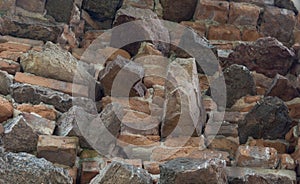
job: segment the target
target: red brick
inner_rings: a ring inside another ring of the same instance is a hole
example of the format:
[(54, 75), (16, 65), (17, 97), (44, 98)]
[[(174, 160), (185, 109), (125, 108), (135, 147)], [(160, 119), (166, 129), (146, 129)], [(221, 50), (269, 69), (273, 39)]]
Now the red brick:
[(17, 106), (17, 110), (18, 110), (22, 112), (32, 113), (32, 112), (37, 114), (44, 118), (55, 121), (57, 116), (57, 114), (54, 108), (50, 107), (47, 106), (42, 104), (40, 105), (22, 104)]
[(208, 34), (208, 39), (211, 40), (228, 40), (230, 41), (241, 40), (241, 33), (239, 29), (236, 26), (232, 25), (222, 25), (218, 26), (210, 26)]
[(220, 23), (226, 23), (228, 18), (229, 10), (229, 3), (225, 1), (219, 1), (203, 0), (199, 0), (195, 11), (194, 18), (196, 20), (206, 20), (204, 19), (212, 20), (216, 21)]
[(50, 79), (38, 76), (32, 75), (33, 74), (23, 73), (17, 72), (15, 76), (15, 81), (21, 83), (26, 83), (30, 84), (37, 85), (55, 90), (72, 95), (74, 93), (78, 95), (87, 96), (88, 96), (88, 91), (87, 87), (76, 84), (68, 83), (69, 82), (59, 81), (54, 79)]
[(0, 123), (7, 120), (13, 116), (13, 112), (14, 110), (12, 105), (9, 101), (4, 98), (0, 97)]
[(257, 31), (255, 27), (243, 27), (242, 32), (242, 41), (255, 41), (263, 36)]

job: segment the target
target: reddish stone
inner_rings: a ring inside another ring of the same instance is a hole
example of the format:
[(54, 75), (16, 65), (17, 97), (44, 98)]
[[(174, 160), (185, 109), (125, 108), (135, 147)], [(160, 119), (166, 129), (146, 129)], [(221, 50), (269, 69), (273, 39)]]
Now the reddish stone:
[(80, 183), (83, 184), (89, 184), (92, 179), (98, 174), (99, 174), (100, 169), (99, 164), (97, 161), (83, 161), (81, 167), (81, 174)]
[(48, 88), (65, 93), (72, 95), (72, 94), (76, 94), (82, 96), (88, 96), (88, 88), (87, 90), (86, 86), (82, 86), (77, 84), (74, 84), (62, 81), (55, 80), (37, 76), (30, 74), (17, 72), (15, 77), (15, 81), (21, 83), (26, 83), (40, 86)]
[(7, 120), (13, 116), (13, 112), (14, 110), (12, 105), (9, 101), (2, 97), (0, 97), (0, 123)]
[(32, 113), (32, 112), (37, 114), (44, 118), (55, 121), (57, 116), (57, 114), (54, 108), (41, 104), (40, 105), (22, 104), (17, 106), (17, 110), (18, 110), (22, 112)]
[(223, 24), (227, 22), (229, 11), (229, 3), (225, 1), (219, 1), (203, 0), (199, 0), (198, 3), (197, 7), (195, 11), (194, 18), (196, 20), (206, 20), (204, 19), (213, 20)]
[(280, 163), (278, 169), (284, 169), (291, 170), (295, 170), (296, 166), (295, 162), (292, 157), (288, 154), (282, 154), (278, 157), (280, 157)]
[(276, 149), (279, 154), (282, 154), (287, 153), (288, 148), (289, 144), (289, 143), (283, 140), (272, 140), (256, 139), (251, 139), (253, 138), (249, 139), (247, 143), (246, 144), (250, 146), (266, 147), (270, 147)]
[(269, 36), (277, 38), (280, 41), (286, 43), (290, 43), (292, 38), (293, 33), (293, 29), (296, 23), (296, 20), (294, 12), (289, 10), (277, 8), (278, 7), (271, 7), (269, 6), (265, 8), (263, 16), (263, 20), (260, 28), (260, 32), (265, 36)]
[(261, 34), (257, 31), (256, 27), (248, 28), (250, 27), (243, 27), (242, 32), (242, 41), (255, 41), (261, 37), (262, 37)]
[(190, 21), (182, 21), (180, 24), (184, 26), (189, 27), (195, 30), (198, 35), (203, 36), (205, 36), (207, 31), (206, 24), (204, 22), (198, 21), (194, 22)]
[(208, 39), (211, 40), (227, 40), (232, 41), (237, 40), (241, 40), (241, 33), (239, 29), (236, 26), (232, 25), (221, 25), (217, 26), (210, 26), (209, 28), (208, 35)]
[(231, 24), (244, 26), (247, 25), (256, 26), (260, 14), (261, 8), (255, 5), (243, 3), (237, 3), (231, 2), (230, 5), (229, 22), (227, 23)]
[(296, 98), (290, 101), (286, 102), (287, 107), (288, 105), (289, 112), (289, 116), (294, 119), (299, 119), (300, 117), (300, 98)]
[(161, 163), (162, 162), (148, 161), (144, 161), (143, 163), (144, 169), (148, 171), (150, 174), (155, 174), (153, 175), (157, 174), (160, 174), (160, 170), (159, 166)]
[(254, 147), (248, 146), (240, 146), (237, 151), (236, 159), (237, 163), (237, 166), (242, 167), (257, 167), (274, 169), (276, 168), (279, 161), (278, 155), (276, 149), (267, 147), (260, 147), (252, 146)]
[(128, 144), (132, 145), (141, 146), (158, 146), (159, 144), (160, 138), (159, 136), (155, 136), (147, 135), (148, 136), (139, 135), (135, 134), (121, 133), (118, 138), (119, 144), (124, 145), (128, 145)]

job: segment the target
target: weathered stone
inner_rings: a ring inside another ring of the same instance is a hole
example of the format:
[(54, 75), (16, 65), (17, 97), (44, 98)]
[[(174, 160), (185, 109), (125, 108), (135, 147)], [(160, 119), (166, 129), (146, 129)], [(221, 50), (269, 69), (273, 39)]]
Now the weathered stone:
[(0, 70), (0, 94), (5, 95), (6, 95), (10, 94), (11, 90), (10, 91), (10, 87), (13, 83), (13, 76), (10, 75), (5, 71)]
[(106, 184), (113, 183), (126, 184), (130, 183), (141, 184), (152, 184), (153, 182), (151, 176), (144, 170), (140, 168), (135, 167), (131, 165), (122, 163), (120, 162), (116, 162), (114, 161), (109, 165), (97, 176), (89, 183), (92, 184)]
[(133, 111), (129, 110), (131, 111), (126, 111), (126, 116), (125, 114), (122, 120), (122, 127), (121, 132), (134, 134), (147, 135), (154, 135), (159, 136), (160, 119), (159, 117), (154, 115), (154, 114), (151, 115), (139, 112)]
[(199, 21), (191, 22), (193, 21), (183, 21), (179, 23), (181, 24), (181, 25), (192, 28), (193, 29), (199, 34), (197, 35), (204, 36), (205, 36), (207, 31), (206, 25), (205, 22)]
[(159, 85), (164, 86), (165, 82), (168, 65), (169, 64), (168, 59), (162, 56), (150, 55), (151, 56), (147, 56), (135, 59), (134, 61), (137, 63), (142, 65), (145, 70), (144, 82), (146, 86), (146, 87), (150, 88), (154, 86), (155, 85)]
[(162, 0), (160, 1), (163, 8), (163, 17), (164, 19), (176, 22), (186, 21), (192, 19), (197, 5), (197, 0), (189, 0), (185, 1), (177, 0), (174, 1), (170, 0)]
[(234, 158), (237, 150), (239, 146), (239, 143), (238, 138), (229, 137), (217, 136), (215, 137), (208, 137), (207, 143), (208, 141), (207, 147), (208, 149), (215, 150), (224, 151), (229, 153), (230, 157), (230, 158)]
[(0, 97), (0, 123), (7, 120), (11, 117), (12, 117), (13, 113), (13, 107), (11, 103), (12, 102), (10, 102), (6, 99), (2, 97)]
[[(87, 141), (81, 133), (83, 125), (87, 126), (89, 121), (90, 121), (96, 117), (86, 112), (82, 108), (77, 106), (73, 106), (69, 111), (63, 114), (57, 121), (57, 127), (55, 133), (56, 135), (61, 136), (75, 136), (79, 138), (79, 143), (81, 148), (91, 148), (91, 147)], [(85, 122), (81, 122), (80, 120), (86, 120)]]
[(274, 0), (233, 0), (231, 1), (238, 2), (242, 2), (246, 3), (253, 4), (264, 7), (268, 5), (274, 6), (274, 2), (275, 4)]
[(238, 125), (236, 124), (230, 123), (226, 121), (220, 122), (214, 122), (213, 118), (209, 120), (205, 127), (205, 129), (204, 133), (207, 137), (210, 136), (218, 135), (228, 137), (238, 137)]
[(169, 136), (190, 136), (194, 134), (201, 134), (203, 125), (204, 125), (206, 118), (206, 113), (203, 106), (201, 96), (201, 92), (199, 86), (199, 80), (197, 74), (196, 64), (194, 59), (182, 59), (178, 58), (170, 64), (168, 68), (165, 94), (166, 94), (166, 104), (165, 108), (164, 120), (161, 127), (161, 135), (164, 139)]
[(12, 95), (14, 99), (17, 103), (30, 103), (36, 105), (41, 103), (42, 102), (46, 104), (53, 105), (58, 111), (65, 112), (69, 110), (73, 105), (78, 105), (82, 107), (89, 112), (94, 113), (96, 111), (94, 103), (92, 100), (85, 98), (76, 97), (72, 97), (66, 94), (59, 92), (54, 91), (46, 88), (26, 84), (22, 84), (16, 83), (12, 85)]
[(16, 107), (16, 109), (22, 112), (33, 113), (37, 114), (44, 118), (54, 121), (56, 120), (57, 114), (57, 113), (53, 107), (41, 104), (37, 105), (25, 104), (21, 104)]
[(276, 6), (280, 8), (287, 9), (292, 11), (296, 14), (298, 14), (298, 11), (294, 4), (293, 0), (275, 0), (275, 6)]
[(83, 3), (83, 9), (87, 11), (94, 19), (101, 22), (109, 20), (110, 24), (112, 22), (115, 16), (117, 10), (120, 8), (121, 2), (120, 0), (84, 0)]
[(229, 10), (229, 2), (223, 1), (217, 1), (203, 0), (199, 0), (198, 3), (197, 7), (195, 11), (194, 19), (197, 20), (201, 20), (205, 19), (212, 20), (216, 21), (220, 23), (226, 23), (228, 18)]
[(237, 166), (242, 167), (259, 167), (267, 169), (275, 169), (277, 166), (279, 162), (279, 158), (276, 149), (268, 147), (260, 147), (252, 146), (254, 147), (246, 146), (239, 146), (236, 155)]
[(283, 184), (291, 184), (296, 182), (296, 174), (294, 171), (282, 170), (267, 169), (259, 168), (253, 168), (233, 167), (226, 167), (226, 172), (228, 176), (228, 182), (231, 184), (243, 183), (247, 184), (260, 183), (270, 183), (268, 184), (279, 182)]
[(283, 101), (276, 97), (265, 97), (247, 114), (244, 120), (239, 122), (239, 133), (240, 143), (245, 143), (250, 135), (251, 136), (256, 139), (264, 138), (265, 139), (271, 139), (271, 140), (284, 138), (285, 134), (291, 129), (292, 121), (288, 114), (288, 110), (287, 106), (283, 102)]
[[(249, 112), (257, 103), (257, 102), (261, 100), (262, 96), (246, 96), (244, 97), (243, 97), (236, 102), (230, 109), (230, 110), (238, 112)], [(245, 101), (250, 97), (251, 97), (255, 99), (254, 101)]]
[(153, 0), (124, 0), (123, 2), (123, 6), (130, 6), (138, 8), (146, 9), (150, 9), (153, 10), (154, 8), (155, 3), (154, 2)]
[(160, 170), (159, 166), (160, 162), (148, 161), (144, 161), (143, 164), (145, 170), (151, 174), (160, 174)]
[(66, 137), (48, 136), (42, 135), (38, 137), (37, 148), (37, 156), (40, 158), (44, 158), (51, 162), (68, 166), (74, 166), (76, 159), (78, 148), (78, 138), (76, 137)]
[[(158, 135), (145, 135), (133, 134), (125, 132), (121, 132), (121, 133), (118, 138), (118, 144), (122, 146), (126, 146), (131, 145), (140, 146), (149, 147), (156, 146), (160, 145), (160, 136)], [(135, 131), (138, 132), (138, 131), (139, 130)]]
[(55, 127), (55, 121), (53, 121), (46, 119), (34, 114), (26, 113), (22, 113), (22, 115), (25, 120), (28, 124), (34, 131), (35, 132), (39, 134), (46, 135), (52, 135), (54, 131)]
[(291, 83), (287, 78), (277, 74), (274, 79), (272, 84), (268, 90), (265, 95), (268, 96), (276, 96), (285, 101), (289, 101), (295, 98), (300, 96), (299, 92), (298, 91)]
[(0, 153), (0, 183), (22, 183), (26, 184), (37, 183), (46, 183), (59, 184), (63, 183), (68, 184), (72, 184), (72, 178), (68, 175), (67, 171), (61, 168), (55, 166), (51, 163), (43, 159), (39, 159), (32, 155), (24, 153)]
[(260, 29), (261, 33), (265, 36), (269, 36), (274, 37), (280, 41), (288, 44), (292, 43), (291, 39), (293, 34), (293, 29), (296, 23), (295, 15), (292, 11), (269, 6), (265, 8), (263, 16), (263, 20)]
[(281, 154), (280, 157), (280, 163), (278, 168), (281, 169), (295, 170), (296, 166), (295, 162), (292, 157), (288, 154)]
[(37, 131), (36, 133), (34, 129), (22, 116), (18, 116), (9, 122), (4, 125), (4, 129), (5, 129), (2, 139), (4, 146), (4, 147), (7, 151), (18, 152), (32, 152), (36, 150), (37, 140), (38, 140), (38, 136)]
[(231, 2), (230, 5), (230, 9), (229, 18), (228, 22), (231, 24), (245, 26), (245, 25), (249, 25), (256, 26), (259, 18), (260, 12), (261, 11), (260, 8), (255, 5), (248, 4), (244, 3), (237, 3)]
[(0, 2), (0, 10), (3, 11), (12, 11), (13, 13), (15, 6), (16, 0), (10, 0), (6, 1), (2, 0)]
[(0, 59), (0, 70), (2, 70), (8, 72), (10, 74), (15, 74), (15, 73), (20, 71), (20, 64), (11, 60), (4, 59)]
[(222, 25), (210, 26), (208, 30), (208, 39), (211, 40), (226, 40), (230, 41), (241, 40), (241, 33), (239, 29), (235, 25), (231, 25), (227, 24), (226, 25)]
[(72, 9), (73, 9), (73, 0), (52, 0), (46, 2), (46, 6), (47, 14), (53, 17), (56, 21), (60, 22), (64, 22), (68, 23), (70, 21)]
[(16, 5), (26, 10), (31, 12), (44, 13), (45, 9), (45, 6), (46, 0), (36, 0), (32, 1), (20, 0), (16, 0)]
[(262, 74), (254, 72), (251, 72), (251, 74), (253, 77), (255, 81), (256, 89), (258, 95), (264, 95), (271, 85), (273, 80), (274, 79), (269, 78)]
[[(164, 53), (168, 53), (169, 49), (170, 37), (169, 32), (166, 28), (163, 23), (153, 11), (148, 9), (134, 8), (130, 6), (126, 7), (123, 7), (117, 11), (113, 25), (114, 27), (111, 38), (111, 46), (117, 48), (122, 48), (129, 52), (133, 56), (137, 54), (142, 42), (147, 40), (154, 44), (156, 48)], [(129, 22), (129, 24), (124, 24)], [(122, 24), (122, 26), (118, 26)]]
[[(277, 73), (282, 75), (286, 75), (292, 64), (295, 56), (295, 53), (291, 50), (284, 46), (279, 41), (274, 38), (266, 37), (268, 38), (262, 38), (258, 40), (252, 44), (242, 44), (236, 47), (233, 52), (229, 55), (228, 64), (234, 64), (232, 63), (244, 65), (250, 70), (254, 70), (258, 73), (261, 73), (271, 78), (275, 77)], [(272, 29), (274, 30), (274, 25), (272, 25)]]
[(100, 81), (104, 88), (105, 94), (114, 97), (142, 96), (146, 95), (145, 94), (146, 87), (142, 84), (142, 80), (144, 76), (144, 70), (142, 66), (132, 61), (126, 59), (120, 56), (119, 56), (113, 61), (109, 62), (105, 69), (100, 72), (98, 80)]
[(23, 38), (36, 39), (36, 40), (51, 41), (55, 42), (63, 30), (61, 25), (53, 23), (47, 20), (43, 20), (35, 19), (23, 16), (24, 17), (14, 16), (2, 16), (0, 20), (0, 26), (1, 24), (0, 31), (1, 35), (9, 35)]
[(244, 96), (249, 95), (254, 95), (256, 94), (255, 83), (253, 77), (252, 77), (250, 72), (245, 66), (239, 65), (234, 64), (224, 70), (223, 74), (225, 79), (227, 96), (227, 101), (226, 99), (227, 107), (229, 108), (233, 106), (237, 100)]
[(68, 82), (73, 82), (75, 74), (77, 70), (77, 66), (78, 62), (70, 53), (64, 50), (58, 45), (56, 45), (48, 41), (41, 52), (31, 51), (25, 56), (21, 60), (21, 65), (25, 72), (34, 74), (36, 75)]
[(215, 184), (227, 183), (227, 177), (225, 171), (225, 167), (226, 165), (224, 160), (218, 159), (201, 160), (195, 159), (180, 158), (165, 163), (160, 165), (160, 184), (170, 184), (168, 183), (176, 184), (182, 184), (187, 183), (204, 184), (217, 183)]
[(204, 136), (200, 136), (202, 137), (182, 137), (168, 138), (163, 142), (166, 147), (175, 147), (179, 148), (180, 147), (195, 147), (201, 149), (202, 149), (206, 148), (205, 144), (205, 140)]
[(287, 107), (288, 105), (289, 112), (289, 116), (294, 119), (296, 119), (300, 118), (300, 112), (299, 114), (300, 110), (299, 112), (300, 106), (300, 98), (296, 98), (290, 101), (286, 102)]
[(100, 169), (99, 164), (97, 161), (86, 161), (82, 162), (81, 166), (81, 170), (80, 183), (85, 184), (91, 183), (90, 182), (95, 176), (99, 174)]
[(287, 153), (289, 145), (289, 143), (287, 141), (283, 140), (272, 140), (256, 139), (249, 138), (246, 144), (247, 145), (251, 146), (264, 147), (268, 147), (273, 148), (277, 150), (278, 154), (282, 154)]
[(241, 36), (242, 41), (251, 41), (253, 42), (262, 37), (262, 35), (258, 32), (257, 28), (253, 26), (253, 27), (246, 26), (241, 30), (242, 38)]

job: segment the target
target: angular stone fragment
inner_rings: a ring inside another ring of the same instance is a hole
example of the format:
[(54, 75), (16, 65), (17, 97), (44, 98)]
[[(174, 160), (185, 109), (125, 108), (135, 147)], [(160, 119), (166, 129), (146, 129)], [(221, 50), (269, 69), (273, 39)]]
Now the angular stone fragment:
[(229, 21), (228, 21), (230, 24), (246, 26), (246, 25), (250, 26), (248, 25), (256, 26), (258, 21), (261, 9), (257, 6), (251, 4), (241, 3), (237, 3), (231, 2), (230, 5)]
[(36, 150), (36, 147), (38, 138), (38, 134), (34, 130), (22, 116), (18, 116), (9, 122), (4, 125), (4, 134), (2, 138), (3, 144), (4, 144), (4, 148), (8, 151), (15, 152), (32, 152)]
[(45, 10), (45, 6), (46, 0), (36, 0), (32, 1), (22, 0), (16, 0), (16, 5), (28, 11), (33, 12), (41, 13), (43, 14)]
[(144, 76), (144, 70), (142, 66), (132, 61), (126, 59), (120, 56), (119, 56), (113, 61), (109, 62), (105, 69), (101, 71), (98, 78), (104, 88), (105, 94), (113, 97), (117, 97), (140, 96), (144, 96), (145, 94), (146, 87), (142, 84), (142, 80)]
[(54, 121), (56, 120), (57, 114), (57, 113), (53, 107), (41, 104), (37, 105), (25, 104), (19, 104), (16, 109), (22, 112), (33, 113), (37, 114), (44, 118)]
[(25, 83), (29, 84), (36, 85), (48, 88), (65, 93), (71, 95), (87, 97), (89, 96), (89, 92), (87, 87), (82, 85), (76, 84), (71, 83), (57, 80), (51, 79), (46, 78), (33, 75), (32, 74), (24, 73), (17, 72), (15, 76), (15, 81), (21, 83)]
[(61, 168), (55, 166), (51, 163), (43, 159), (39, 159), (32, 155), (24, 153), (0, 153), (0, 183), (22, 183), (26, 184), (39, 183), (43, 183), (62, 184), (60, 183), (68, 184), (72, 184), (72, 178), (68, 175), (67, 171)]
[(36, 39), (36, 40), (51, 41), (55, 42), (59, 36), (62, 32), (62, 25), (53, 23), (47, 20), (43, 20), (35, 19), (23, 16), (22, 17), (18, 16), (2, 16), (0, 19), (0, 33), (3, 35), (9, 35), (23, 38)]
[(125, 184), (131, 183), (140, 184), (152, 184), (153, 182), (151, 177), (149, 173), (148, 173), (144, 170), (140, 168), (135, 167), (131, 165), (122, 163), (120, 162), (115, 162), (115, 161), (111, 163), (111, 164), (104, 168), (104, 170), (91, 181), (90, 184), (108, 184), (112, 183)]
[(12, 85), (12, 95), (14, 99), (17, 103), (24, 103), (39, 104), (42, 102), (46, 104), (53, 105), (58, 111), (65, 112), (69, 110), (73, 105), (79, 105), (89, 112), (95, 113), (96, 110), (94, 102), (92, 100), (85, 98), (76, 97), (72, 97), (66, 94), (41, 87), (32, 85), (16, 83)]
[(72, 167), (75, 163), (78, 149), (78, 138), (76, 137), (66, 137), (50, 136), (46, 136), (42, 135), (38, 137), (37, 150), (37, 156), (40, 158), (45, 158), (45, 159), (54, 163), (60, 164)]
[(289, 101), (295, 98), (300, 96), (299, 92), (298, 91), (291, 83), (287, 78), (278, 74), (277, 74), (274, 79), (271, 86), (269, 88), (265, 95), (268, 96), (276, 96), (284, 101)]
[(283, 102), (283, 101), (276, 97), (265, 97), (247, 114), (244, 120), (239, 122), (239, 133), (240, 143), (245, 143), (250, 136), (256, 139), (262, 138), (267, 139), (271, 139), (271, 140), (284, 138), (285, 134), (291, 129), (292, 121), (288, 114), (288, 110), (287, 106)]
[(226, 86), (227, 98), (226, 102), (228, 108), (232, 107), (237, 100), (244, 96), (249, 95), (255, 95), (256, 93), (255, 85), (253, 77), (251, 75), (250, 71), (244, 66), (235, 64), (225, 69), (223, 73), (224, 75)]
[(194, 134), (201, 134), (203, 125), (204, 125), (206, 118), (206, 113), (202, 103), (201, 94), (199, 86), (199, 80), (197, 74), (196, 64), (194, 59), (182, 59), (178, 58), (170, 64), (168, 68), (166, 87), (165, 91), (166, 97), (164, 120), (161, 127), (161, 134), (162, 138), (166, 138), (168, 136), (190, 136)]
[(260, 147), (252, 146), (254, 147), (248, 146), (239, 146), (236, 155), (237, 166), (244, 167), (259, 167), (267, 169), (275, 169), (277, 166), (279, 162), (279, 158), (276, 149), (268, 147)]
[(35, 132), (42, 135), (52, 135), (54, 131), (55, 127), (55, 121), (53, 121), (46, 119), (34, 114), (26, 113), (22, 113), (22, 115), (25, 120), (32, 129), (33, 127), (34, 132)]
[(2, 122), (7, 120), (11, 117), (13, 116), (13, 110), (14, 110), (12, 105), (11, 102), (10, 102), (6, 99), (0, 96), (0, 123), (2, 123)]
[(300, 98), (296, 98), (292, 100), (285, 103), (288, 107), (289, 111), (289, 116), (294, 119), (296, 119), (300, 118), (300, 110), (299, 112), (300, 106)]
[(126, 6), (130, 6), (138, 8), (149, 9), (153, 10), (154, 8), (154, 1), (152, 0), (124, 0), (123, 3), (123, 7), (124, 5)]
[(180, 158), (165, 163), (160, 165), (160, 184), (181, 184), (185, 183), (204, 184), (217, 183), (215, 184), (227, 183), (227, 177), (225, 171), (225, 167), (226, 165), (224, 160), (218, 159), (201, 160), (195, 159)]
[(278, 168), (281, 169), (295, 170), (296, 166), (294, 159), (288, 154), (281, 154), (280, 157), (280, 163)]
[(263, 20), (260, 28), (260, 32), (265, 36), (270, 36), (275, 38), (282, 42), (289, 44), (292, 44), (293, 30), (294, 25), (295, 27), (296, 21), (294, 12), (289, 10), (277, 8), (278, 7), (276, 7), (269, 6), (265, 8), (263, 16)]
[(176, 22), (186, 21), (192, 19), (197, 5), (197, 0), (189, 0), (185, 1), (177, 0), (162, 0), (160, 1), (163, 8), (163, 17), (164, 19)]
[(4, 59), (0, 59), (0, 69), (3, 71), (5, 71), (9, 73), (10, 74), (15, 74), (15, 73), (20, 71), (20, 64), (11, 60)]
[(232, 184), (239, 183), (251, 184), (256, 183), (267, 183), (271, 184), (279, 182), (282, 184), (291, 184), (296, 182), (296, 174), (294, 171), (284, 170), (265, 169), (261, 168), (253, 168), (233, 167), (226, 167), (226, 172), (228, 176), (228, 182)]
[(71, 13), (73, 8), (73, 0), (52, 0), (46, 2), (46, 6), (47, 14), (53, 17), (56, 21), (60, 22), (64, 22), (69, 23), (71, 17)]
[[(234, 50), (229, 56), (228, 60), (229, 64), (238, 64), (245, 65), (250, 71), (254, 70), (258, 73), (261, 73), (267, 76), (272, 78), (277, 75), (275, 74), (286, 75), (292, 64), (295, 57), (295, 53), (291, 50), (284, 46), (277, 40), (274, 38), (269, 37), (265, 38), (260, 38), (255, 42), (251, 44), (242, 44), (237, 46)], [(272, 30), (274, 27), (272, 24)]]
[(241, 40), (241, 33), (237, 26), (233, 25), (228, 25), (228, 24), (226, 25), (218, 25), (214, 26), (214, 25), (209, 27), (208, 32), (208, 39), (211, 40), (226, 40), (230, 41)]
[(297, 3), (297, 1), (293, 0), (275, 0), (275, 6), (276, 6), (283, 9), (287, 9), (292, 11), (296, 14), (298, 14), (298, 11), (294, 4), (295, 3)]
[(247, 143), (245, 144), (251, 146), (264, 147), (268, 147), (273, 148), (277, 150), (278, 154), (282, 154), (287, 153), (289, 146), (290, 146), (288, 142), (284, 140), (278, 139), (280, 140), (272, 140), (256, 139), (249, 138)]
[(142, 42), (144, 41), (148, 41), (154, 44), (156, 49), (157, 49), (164, 53), (168, 53), (169, 49), (170, 37), (168, 29), (166, 28), (164, 24), (152, 10), (148, 9), (135, 8), (130, 6), (124, 6), (118, 10), (113, 24), (114, 28), (112, 32), (111, 42), (110, 43), (112, 47), (118, 48), (122, 48), (129, 52), (133, 56), (137, 54)]
[(86, 161), (82, 162), (81, 168), (81, 172), (80, 183), (85, 184), (91, 183), (90, 182), (95, 176), (99, 174), (100, 169), (99, 164), (97, 161)]
[(5, 71), (0, 70), (0, 94), (4, 95), (8, 95), (11, 91), (10, 92), (10, 87), (13, 83), (13, 76), (10, 75)]
[(209, 20), (213, 20), (220, 23), (226, 23), (228, 18), (229, 10), (229, 2), (223, 1), (217, 1), (203, 0), (199, 0), (198, 3), (197, 7), (195, 11), (194, 19), (199, 20), (207, 19)]

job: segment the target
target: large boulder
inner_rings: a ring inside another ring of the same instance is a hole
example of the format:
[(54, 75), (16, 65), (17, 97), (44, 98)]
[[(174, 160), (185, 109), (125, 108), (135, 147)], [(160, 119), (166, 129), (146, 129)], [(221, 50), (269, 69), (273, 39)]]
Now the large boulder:
[(184, 59), (178, 58), (169, 65), (167, 74), (166, 83), (165, 93), (166, 97), (164, 119), (161, 128), (161, 137), (165, 138), (169, 136), (189, 136), (197, 134), (200, 135), (203, 127), (206, 120), (206, 113), (202, 103), (201, 93), (199, 83), (196, 66), (195, 59)]
[(32, 155), (24, 153), (0, 153), (0, 183), (21, 183), (25, 184), (40, 183), (62, 184), (60, 183), (68, 184), (72, 184), (72, 178), (68, 175), (67, 171), (61, 168), (56, 167), (51, 163), (43, 159), (39, 159)]
[(257, 73), (261, 73), (267, 76), (272, 78), (276, 76), (276, 74), (286, 75), (293, 63), (295, 56), (294, 51), (290, 50), (277, 40), (274, 38), (268, 37), (266, 38), (262, 38), (251, 44), (242, 44), (237, 46), (234, 50), (229, 56), (227, 61), (229, 65), (233, 64), (237, 64), (244, 65), (251, 71), (255, 70)]
[(92, 184), (112, 184), (110, 183), (127, 184), (131, 183), (138, 184), (152, 184), (153, 182), (151, 177), (149, 173), (146, 171), (140, 168), (124, 163), (114, 161), (109, 165), (98, 175), (89, 183)]
[(247, 114), (244, 120), (240, 121), (238, 127), (240, 142), (242, 144), (246, 143), (250, 136), (256, 139), (261, 139), (259, 138), (275, 140), (276, 139), (284, 139), (286, 133), (291, 129), (292, 121), (288, 113), (288, 107), (284, 103), (284, 102), (277, 97), (265, 97), (255, 105), (253, 109)]
[(227, 183), (227, 177), (225, 171), (226, 161), (219, 159), (213, 159), (203, 160), (187, 158), (179, 158), (174, 160), (173, 160), (160, 165), (160, 184), (181, 184), (185, 183), (202, 184), (209, 184), (213, 183), (216, 184), (220, 184)]

